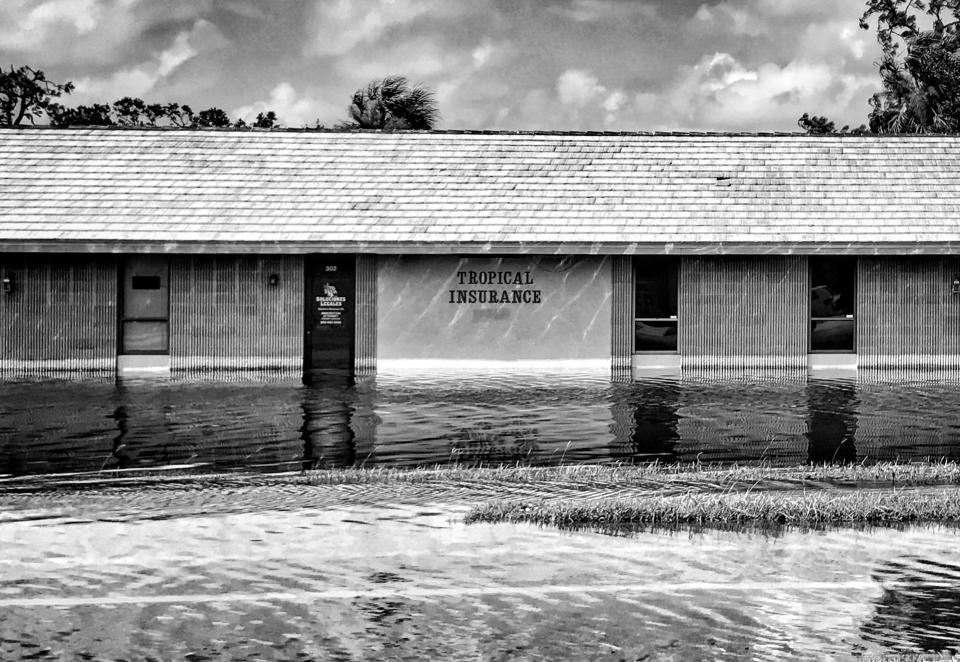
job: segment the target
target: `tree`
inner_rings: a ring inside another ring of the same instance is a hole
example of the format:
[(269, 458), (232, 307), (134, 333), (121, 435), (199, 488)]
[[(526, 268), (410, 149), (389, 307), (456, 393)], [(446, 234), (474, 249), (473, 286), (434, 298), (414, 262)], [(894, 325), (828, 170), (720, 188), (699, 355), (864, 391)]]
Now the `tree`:
[[(160, 120), (163, 119), (169, 126), (182, 127), (191, 127), (202, 126), (198, 122), (190, 106), (173, 102), (165, 104), (152, 104), (148, 107), (148, 111), (151, 115), (154, 123), (150, 126), (160, 125)], [(214, 108), (199, 112), (201, 115), (213, 111), (224, 112)]]
[[(868, 0), (866, 9), (860, 19), (860, 28), (869, 29), (869, 19), (876, 17), (877, 38), (883, 52), (879, 65), (882, 89), (871, 98), (869, 120), (871, 130), (878, 133), (952, 133), (960, 130), (960, 0)], [(918, 18), (931, 25), (930, 29), (918, 28)]]
[(798, 125), (809, 134), (827, 134), (835, 132), (835, 123), (824, 116), (810, 116), (805, 112), (798, 120)]
[(277, 121), (277, 117), (274, 111), (269, 111), (265, 114), (259, 112), (255, 122), (251, 125), (255, 128), (265, 128), (270, 129), (278, 127)]
[(856, 128), (851, 129), (848, 124), (837, 130), (834, 122), (823, 116), (811, 116), (806, 112), (797, 120), (798, 124), (808, 135), (843, 134), (848, 134), (861, 135), (870, 132), (866, 125), (862, 124)]
[[(67, 107), (53, 100), (74, 91), (72, 82), (61, 84), (48, 81), (42, 71), (26, 66), (15, 68), (11, 65), (9, 72), (0, 68), (0, 126), (18, 126), (25, 120), (33, 122), (40, 113), (46, 114), (54, 127), (87, 126), (157, 127), (164, 126), (195, 128), (220, 127), (247, 127), (241, 118), (234, 124), (221, 108), (212, 107), (195, 114), (189, 105), (174, 103), (147, 103), (140, 98), (122, 97), (111, 104), (97, 103)], [(273, 110), (258, 114), (254, 128), (275, 128), (279, 126), (277, 115)]]
[(213, 107), (199, 112), (195, 119), (195, 126), (203, 128), (208, 127), (224, 128), (231, 126), (231, 121), (226, 112), (219, 108)]
[(349, 111), (352, 121), (340, 124), (337, 128), (355, 128), (401, 130), (405, 129), (426, 130), (433, 128), (439, 116), (433, 92), (422, 86), (411, 87), (404, 76), (390, 76), (382, 79), (372, 81), (364, 88), (360, 88), (354, 93)]
[(89, 106), (81, 105), (73, 108), (65, 107), (59, 104), (53, 103), (46, 108), (46, 112), (50, 119), (52, 126), (58, 127), (81, 126), (115, 126), (116, 124), (112, 116), (109, 104), (93, 104)]
[[(52, 125), (57, 127), (88, 126), (158, 127), (165, 126), (188, 128), (224, 128), (232, 126), (245, 127), (245, 123), (240, 119), (234, 125), (226, 112), (219, 108), (213, 107), (201, 111), (195, 114), (190, 106), (174, 102), (163, 104), (148, 104), (138, 98), (124, 97), (111, 104), (93, 104), (89, 106), (80, 105), (74, 108), (65, 107), (58, 104), (50, 104), (46, 110)], [(257, 121), (270, 122), (272, 127), (276, 122), (276, 114), (270, 110), (265, 116), (261, 113)]]
[(60, 84), (47, 80), (43, 71), (35, 70), (28, 66), (15, 68), (11, 65), (9, 71), (0, 70), (0, 126), (19, 126), (25, 119), (33, 123), (37, 115), (45, 111), (55, 99), (65, 93), (69, 94), (75, 88), (71, 82)]

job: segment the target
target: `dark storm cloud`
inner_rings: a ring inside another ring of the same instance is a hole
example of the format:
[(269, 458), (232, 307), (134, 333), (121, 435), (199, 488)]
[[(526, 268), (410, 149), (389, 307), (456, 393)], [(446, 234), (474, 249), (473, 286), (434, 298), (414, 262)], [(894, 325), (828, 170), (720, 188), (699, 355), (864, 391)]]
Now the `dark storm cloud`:
[(214, 105), (248, 116), (272, 107), (289, 126), (343, 120), (351, 92), (371, 78), (399, 72), (437, 91), (445, 128), (460, 128), (792, 130), (801, 112), (826, 113), (842, 123), (861, 123), (867, 114), (866, 100), (876, 86), (874, 35), (857, 29), (858, 1), (726, 0), (715, 2), (632, 0), (475, 0), (467, 3), (448, 0), (222, 0), (153, 2), (146, 0), (9, 0), (0, 5), (0, 55), (3, 61), (41, 66), (52, 78), (77, 82), (74, 102), (104, 101), (131, 94), (158, 101), (176, 100), (200, 107)]

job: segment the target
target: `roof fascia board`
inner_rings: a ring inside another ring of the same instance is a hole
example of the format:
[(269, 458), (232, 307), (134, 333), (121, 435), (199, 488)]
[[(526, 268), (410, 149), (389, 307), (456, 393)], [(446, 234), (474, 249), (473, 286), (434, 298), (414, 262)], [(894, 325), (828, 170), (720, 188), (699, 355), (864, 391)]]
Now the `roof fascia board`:
[(68, 253), (221, 254), (285, 254), (289, 255), (319, 253), (428, 254), (566, 254), (589, 255), (775, 255), (810, 254), (843, 255), (960, 255), (960, 236), (955, 242), (868, 242), (728, 243), (706, 242), (672, 243), (567, 243), (553, 242), (531, 243), (483, 242), (447, 243), (405, 242), (164, 242), (60, 240), (34, 241), (0, 240), (0, 252), (33, 253)]

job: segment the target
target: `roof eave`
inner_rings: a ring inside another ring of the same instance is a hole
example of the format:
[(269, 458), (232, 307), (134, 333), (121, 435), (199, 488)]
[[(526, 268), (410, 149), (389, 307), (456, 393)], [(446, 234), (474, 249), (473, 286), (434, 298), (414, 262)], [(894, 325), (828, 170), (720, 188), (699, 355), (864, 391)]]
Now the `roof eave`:
[(229, 241), (49, 240), (0, 240), (0, 252), (16, 253), (193, 254), (280, 254), (297, 255), (319, 253), (399, 254), (454, 254), (458, 255), (513, 254), (636, 255), (781, 255), (804, 254), (858, 255), (960, 255), (960, 236), (956, 241), (938, 242), (869, 241), (859, 242), (651, 242), (449, 242), (396, 241), (320, 242)]

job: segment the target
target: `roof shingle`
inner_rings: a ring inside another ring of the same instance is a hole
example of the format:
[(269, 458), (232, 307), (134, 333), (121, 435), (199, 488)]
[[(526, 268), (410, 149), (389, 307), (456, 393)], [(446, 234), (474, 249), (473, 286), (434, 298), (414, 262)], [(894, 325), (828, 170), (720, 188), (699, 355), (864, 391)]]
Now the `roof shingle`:
[(247, 132), (84, 129), (0, 130), (0, 250), (120, 250), (141, 244), (161, 250), (360, 251), (422, 251), (771, 252), (810, 250), (865, 252), (960, 252), (960, 136), (850, 136), (666, 134)]

